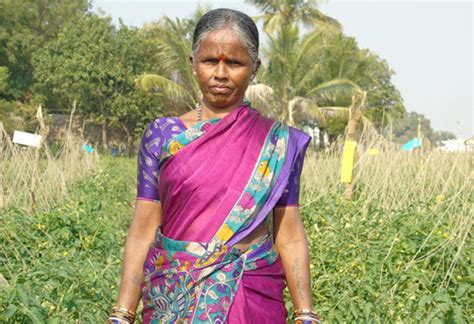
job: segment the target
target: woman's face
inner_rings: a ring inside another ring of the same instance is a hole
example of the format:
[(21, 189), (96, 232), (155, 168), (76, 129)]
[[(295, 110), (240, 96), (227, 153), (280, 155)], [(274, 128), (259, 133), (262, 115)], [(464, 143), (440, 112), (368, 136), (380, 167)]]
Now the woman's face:
[(236, 34), (231, 29), (227, 28), (208, 33), (201, 44), (192, 63), (194, 72), (197, 76), (200, 88), (203, 94), (203, 102), (207, 107), (220, 109), (231, 108), (240, 105), (244, 97), (244, 95), (253, 73), (253, 66), (252, 61), (247, 49)]

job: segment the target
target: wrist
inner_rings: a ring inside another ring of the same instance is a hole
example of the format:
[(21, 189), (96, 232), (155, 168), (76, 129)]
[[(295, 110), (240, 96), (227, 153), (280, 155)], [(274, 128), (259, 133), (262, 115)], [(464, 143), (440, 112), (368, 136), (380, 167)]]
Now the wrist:
[(108, 323), (115, 324), (130, 324), (134, 322), (136, 317), (136, 314), (134, 310), (133, 311), (121, 305), (117, 305), (112, 308), (112, 310), (108, 319)]
[(296, 324), (301, 324), (320, 323), (320, 319), (318, 314), (310, 308), (306, 308), (308, 309), (298, 309), (294, 311), (293, 318)]

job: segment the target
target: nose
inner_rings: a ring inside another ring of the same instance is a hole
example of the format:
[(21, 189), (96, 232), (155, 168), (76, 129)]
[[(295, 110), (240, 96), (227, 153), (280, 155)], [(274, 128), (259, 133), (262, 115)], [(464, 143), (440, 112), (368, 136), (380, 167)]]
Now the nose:
[(226, 63), (222, 61), (224, 60), (220, 60), (216, 67), (216, 69), (214, 75), (215, 78), (220, 80), (224, 79), (224, 80), (228, 78), (228, 73), (227, 68), (225, 64)]

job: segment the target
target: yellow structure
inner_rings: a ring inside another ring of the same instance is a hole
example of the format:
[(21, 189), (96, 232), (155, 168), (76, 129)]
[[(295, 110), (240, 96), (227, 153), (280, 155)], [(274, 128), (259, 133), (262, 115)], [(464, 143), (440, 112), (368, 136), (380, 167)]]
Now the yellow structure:
[(345, 142), (344, 147), (342, 160), (341, 181), (341, 182), (346, 183), (351, 183), (352, 181), (352, 176), (355, 158), (355, 154), (357, 145), (357, 143), (358, 142), (349, 140)]

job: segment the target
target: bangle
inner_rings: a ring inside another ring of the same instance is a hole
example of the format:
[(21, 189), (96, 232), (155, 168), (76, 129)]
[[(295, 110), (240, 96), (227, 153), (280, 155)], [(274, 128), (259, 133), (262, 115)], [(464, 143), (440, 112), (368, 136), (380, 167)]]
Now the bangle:
[(309, 309), (304, 309), (300, 310), (295, 310), (294, 313), (293, 317), (295, 321), (296, 324), (320, 323), (320, 319), (317, 313)]
[(136, 313), (122, 306), (118, 305), (117, 305), (112, 308), (112, 309), (111, 313), (108, 319), (108, 323), (112, 324), (133, 323), (135, 319), (136, 315)]

